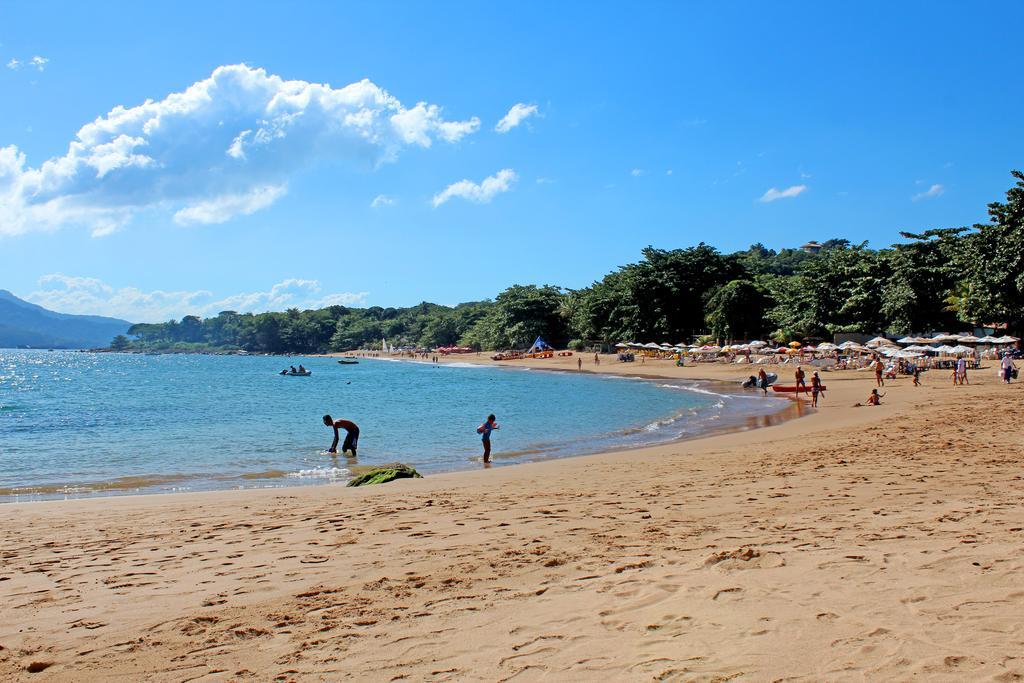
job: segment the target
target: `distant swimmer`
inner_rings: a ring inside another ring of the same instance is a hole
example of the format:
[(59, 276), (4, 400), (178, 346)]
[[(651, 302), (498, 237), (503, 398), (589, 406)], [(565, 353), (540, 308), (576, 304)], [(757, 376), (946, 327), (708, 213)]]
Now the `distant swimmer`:
[(490, 463), (490, 455), (491, 451), (490, 436), (493, 430), (499, 429), (499, 426), (496, 422), (496, 416), (492, 414), (488, 416), (486, 421), (477, 428), (477, 433), (482, 435), (483, 455), (483, 463)]
[(344, 419), (334, 420), (329, 414), (323, 416), (323, 423), (327, 426), (333, 427), (334, 433), (334, 438), (331, 446), (328, 450), (329, 453), (337, 453), (337, 449), (339, 438), (339, 428), (346, 430), (346, 437), (342, 446), (342, 453), (350, 451), (353, 457), (356, 457), (356, 451), (358, 446), (359, 428), (355, 423)]

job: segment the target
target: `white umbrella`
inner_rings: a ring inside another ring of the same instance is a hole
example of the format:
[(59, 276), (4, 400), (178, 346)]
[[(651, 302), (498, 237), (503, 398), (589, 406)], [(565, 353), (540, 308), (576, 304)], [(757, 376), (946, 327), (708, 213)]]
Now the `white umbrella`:
[(629, 348), (629, 345), (626, 343), (620, 343), (622, 342), (615, 344), (615, 348)]
[(902, 344), (912, 344), (916, 342), (917, 338), (907, 336), (897, 340), (897, 343)]
[(643, 346), (643, 348), (653, 349), (654, 350), (660, 350), (661, 347), (657, 344), (652, 342), (650, 342)]
[(817, 350), (822, 351), (829, 351), (836, 350), (841, 347), (839, 347), (834, 344), (827, 342), (825, 342), (817, 346)]
[(957, 341), (964, 344), (969, 343), (976, 343), (980, 341), (979, 338), (971, 334), (966, 334), (968, 335), (961, 336), (957, 338)]
[(952, 335), (939, 333), (934, 336), (931, 341), (934, 342), (955, 342), (959, 340), (959, 335)]
[(894, 342), (886, 338), (882, 337), (875, 337), (864, 344), (869, 347), (875, 347), (883, 345), (894, 345)]
[(1015, 337), (1009, 335), (1005, 335), (998, 338), (997, 343), (1004, 344), (1008, 344), (1013, 343), (1019, 341), (1019, 339)]
[(749, 346), (753, 348), (761, 348), (769, 345), (766, 342), (758, 340), (750, 342)]
[(910, 351), (907, 349), (904, 349), (893, 352), (890, 357), (901, 358), (918, 358), (923, 355), (920, 353)]
[(992, 344), (999, 343), (999, 339), (990, 335), (985, 335), (987, 336), (982, 337), (977, 340), (977, 343), (988, 344)]
[(957, 355), (973, 354), (974, 350), (971, 348), (962, 345), (958, 345), (951, 348), (950, 353)]
[(917, 345), (912, 345), (905, 348), (904, 351), (924, 353), (928, 353), (934, 351), (932, 347)]

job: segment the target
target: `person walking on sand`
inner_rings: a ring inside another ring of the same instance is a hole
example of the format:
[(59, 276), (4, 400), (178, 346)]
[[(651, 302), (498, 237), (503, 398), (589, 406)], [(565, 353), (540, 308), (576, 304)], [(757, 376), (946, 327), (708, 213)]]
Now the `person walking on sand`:
[(798, 366), (795, 372), (796, 393), (799, 394), (801, 386), (806, 393), (807, 387), (805, 380), (805, 372), (803, 371), (802, 366)]
[(884, 365), (880, 358), (876, 356), (874, 364), (875, 375), (876, 379), (876, 385), (880, 387), (884, 387)]
[(323, 416), (323, 423), (327, 426), (332, 427), (334, 431), (334, 438), (331, 446), (328, 450), (328, 453), (337, 453), (337, 448), (339, 440), (339, 428), (346, 430), (346, 436), (342, 446), (342, 453), (350, 451), (355, 458), (358, 445), (359, 431), (359, 427), (351, 421), (342, 419), (335, 420), (328, 414)]
[(915, 365), (913, 373), (913, 386), (921, 386), (920, 376), (922, 371), (920, 365)]
[(1010, 354), (1006, 352), (1001, 361), (1001, 371), (1003, 383), (1010, 384), (1015, 370), (1017, 369)]
[(957, 383), (962, 384), (969, 384), (967, 377), (967, 368), (965, 359), (961, 356), (957, 361), (956, 367)]
[(812, 376), (812, 400), (811, 407), (817, 407), (818, 403), (819, 394), (823, 395), (824, 391), (822, 388), (821, 380), (818, 372), (816, 370)]
[(582, 357), (578, 357), (578, 371), (581, 371), (582, 369)]
[(599, 365), (600, 363), (599, 353), (595, 353), (594, 356), (594, 363), (595, 365)]
[(485, 464), (490, 462), (490, 455), (491, 451), (490, 436), (492, 431), (500, 428), (496, 421), (496, 415), (490, 414), (485, 422), (477, 428), (477, 433), (482, 435), (483, 455), (483, 461)]
[(767, 374), (763, 367), (759, 369), (758, 376), (757, 386), (763, 390), (764, 396), (767, 396), (769, 383), (768, 379)]

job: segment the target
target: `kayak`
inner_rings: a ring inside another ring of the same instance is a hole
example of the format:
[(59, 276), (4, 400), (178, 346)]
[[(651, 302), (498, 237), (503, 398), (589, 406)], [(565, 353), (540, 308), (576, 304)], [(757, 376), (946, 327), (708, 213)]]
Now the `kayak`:
[[(800, 392), (811, 393), (811, 386), (809, 385), (804, 387), (790, 386), (784, 386), (772, 385), (772, 390), (776, 392), (785, 393), (791, 393)], [(824, 384), (819, 387), (819, 391), (825, 391), (827, 388)]]
[[(758, 376), (751, 376), (742, 381), (742, 388), (761, 388), (758, 383)], [(770, 387), (778, 378), (777, 373), (766, 373), (767, 383)]]

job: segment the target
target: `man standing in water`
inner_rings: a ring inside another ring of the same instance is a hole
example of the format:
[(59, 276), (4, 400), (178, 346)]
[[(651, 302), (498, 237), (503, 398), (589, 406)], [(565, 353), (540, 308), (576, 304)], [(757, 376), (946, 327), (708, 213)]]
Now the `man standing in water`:
[(359, 431), (359, 427), (354, 423), (345, 419), (334, 420), (329, 414), (323, 416), (323, 423), (327, 426), (332, 427), (334, 431), (334, 438), (331, 446), (328, 450), (329, 453), (337, 453), (337, 447), (339, 439), (339, 428), (346, 430), (346, 437), (342, 446), (342, 454), (351, 450), (352, 457), (356, 457), (356, 453), (358, 445)]
[(496, 422), (496, 415), (490, 414), (484, 423), (477, 428), (477, 433), (482, 434), (483, 456), (483, 461), (485, 464), (490, 462), (490, 453), (491, 451), (490, 436), (493, 430), (499, 429), (499, 425)]

